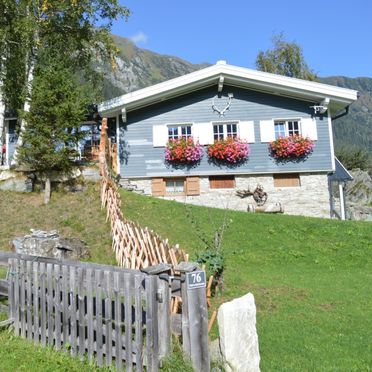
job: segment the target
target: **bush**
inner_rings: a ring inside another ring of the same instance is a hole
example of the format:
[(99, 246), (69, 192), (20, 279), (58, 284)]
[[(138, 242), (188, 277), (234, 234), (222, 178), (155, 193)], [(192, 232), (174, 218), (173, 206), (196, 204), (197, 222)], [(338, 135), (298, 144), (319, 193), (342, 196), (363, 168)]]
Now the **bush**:
[(370, 166), (367, 152), (361, 149), (355, 149), (343, 147), (336, 151), (336, 156), (345, 167), (349, 170), (358, 168), (362, 170), (366, 170)]

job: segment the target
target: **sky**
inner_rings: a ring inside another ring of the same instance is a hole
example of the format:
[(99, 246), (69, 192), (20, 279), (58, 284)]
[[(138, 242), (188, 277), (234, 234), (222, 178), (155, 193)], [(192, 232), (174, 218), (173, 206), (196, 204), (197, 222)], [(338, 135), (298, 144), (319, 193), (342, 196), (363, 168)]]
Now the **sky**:
[(321, 77), (339, 75), (354, 77), (372, 77), (372, 0), (314, 0), (310, 1), (292, 0), (147, 0), (120, 0), (120, 3), (130, 9), (131, 14), (127, 21), (122, 20), (115, 23), (112, 32), (117, 35), (129, 38), (138, 46), (162, 54), (176, 56), (193, 63), (215, 63), (219, 60), (225, 60), (230, 64), (255, 69), (255, 62), (258, 52), (272, 47), (272, 35), (283, 32), (287, 41), (294, 41), (302, 47), (305, 59), (309, 66)]

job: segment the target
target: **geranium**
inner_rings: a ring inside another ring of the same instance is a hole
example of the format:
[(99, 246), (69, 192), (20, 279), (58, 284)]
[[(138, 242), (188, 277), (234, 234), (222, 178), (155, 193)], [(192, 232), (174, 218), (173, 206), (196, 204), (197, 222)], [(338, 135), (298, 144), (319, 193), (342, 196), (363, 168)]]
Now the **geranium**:
[(215, 160), (222, 161), (235, 164), (246, 160), (250, 152), (248, 143), (238, 138), (227, 137), (229, 138), (221, 140), (216, 141), (212, 144), (208, 146), (208, 154), (210, 158)]
[(307, 156), (313, 151), (315, 145), (313, 141), (308, 138), (297, 135), (292, 135), (294, 136), (281, 137), (274, 141), (269, 144), (269, 148), (273, 156), (278, 159), (294, 159)]
[(203, 151), (202, 147), (199, 143), (194, 141), (192, 137), (187, 138), (183, 138), (178, 138), (169, 140), (166, 146), (165, 151), (165, 157), (166, 161), (170, 162), (183, 163), (194, 163), (200, 161), (203, 155)]

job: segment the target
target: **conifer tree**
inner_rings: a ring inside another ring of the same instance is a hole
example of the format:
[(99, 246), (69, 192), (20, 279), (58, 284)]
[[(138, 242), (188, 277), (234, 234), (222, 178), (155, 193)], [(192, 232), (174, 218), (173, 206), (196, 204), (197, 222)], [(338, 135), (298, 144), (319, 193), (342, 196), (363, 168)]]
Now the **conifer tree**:
[(50, 178), (53, 171), (69, 172), (75, 165), (77, 143), (82, 135), (79, 130), (80, 122), (84, 119), (88, 102), (92, 103), (97, 96), (97, 83), (99, 75), (94, 68), (97, 60), (112, 59), (117, 51), (110, 34), (111, 25), (115, 19), (129, 16), (129, 11), (115, 0), (18, 0), (21, 5), (14, 23), (24, 22), (23, 49), (25, 62), (22, 71), (24, 78), (23, 108), (21, 115), (20, 133), (14, 157), (15, 163), (23, 163), (43, 176), (45, 183), (45, 203), (50, 199)]

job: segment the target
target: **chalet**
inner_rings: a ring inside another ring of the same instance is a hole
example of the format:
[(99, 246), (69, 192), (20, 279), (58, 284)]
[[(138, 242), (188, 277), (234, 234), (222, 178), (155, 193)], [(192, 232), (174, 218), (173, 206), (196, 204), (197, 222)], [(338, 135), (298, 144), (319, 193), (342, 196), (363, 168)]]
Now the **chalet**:
[[(332, 121), (348, 112), (348, 108), (358, 97), (358, 91), (253, 70), (230, 65), (220, 60), (216, 65), (106, 101), (99, 105), (98, 110), (101, 116), (108, 118), (111, 137), (118, 143), (118, 157), (120, 177), (128, 184), (150, 195), (173, 198), (196, 204), (246, 210), (249, 203), (255, 204), (252, 198), (240, 199), (236, 194), (236, 190), (253, 190), (260, 184), (268, 195), (268, 202), (282, 204), (285, 213), (311, 216), (330, 217), (332, 213), (332, 198), (330, 177), (336, 170), (332, 130)], [(243, 161), (234, 163), (214, 161), (208, 154), (208, 146), (218, 140), (222, 141), (227, 138), (241, 138), (249, 145), (249, 156)], [(200, 160), (192, 163), (170, 162), (165, 159), (165, 150), (169, 140), (191, 137), (203, 147), (204, 154)], [(304, 156), (283, 158), (274, 155), (269, 144), (279, 138), (286, 138), (300, 136), (311, 141), (312, 150)]]

